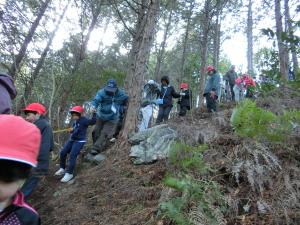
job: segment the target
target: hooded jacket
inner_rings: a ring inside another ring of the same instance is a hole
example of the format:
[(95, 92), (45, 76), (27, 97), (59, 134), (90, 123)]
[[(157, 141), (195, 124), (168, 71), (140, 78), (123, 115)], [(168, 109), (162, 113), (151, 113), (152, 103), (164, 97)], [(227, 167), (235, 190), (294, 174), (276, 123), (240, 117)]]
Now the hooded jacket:
[(15, 98), (17, 94), (16, 89), (14, 85), (13, 81), (11, 77), (5, 74), (0, 74), (0, 114), (10, 114), (11, 110), (11, 100)]
[[(119, 121), (121, 114), (125, 107), (127, 103), (128, 99), (128, 97), (124, 91), (118, 88), (115, 94), (114, 95), (110, 95), (105, 91), (105, 87), (104, 89), (99, 90), (96, 95), (94, 99), (92, 100), (91, 104), (96, 108), (97, 118), (102, 120), (105, 121), (115, 121), (116, 123)], [(112, 106), (116, 110), (112, 111)]]
[(220, 85), (220, 75), (216, 72), (210, 76), (207, 77), (207, 80), (204, 91), (204, 95), (210, 93), (210, 91), (212, 91), (216, 92), (217, 95), (219, 93)]

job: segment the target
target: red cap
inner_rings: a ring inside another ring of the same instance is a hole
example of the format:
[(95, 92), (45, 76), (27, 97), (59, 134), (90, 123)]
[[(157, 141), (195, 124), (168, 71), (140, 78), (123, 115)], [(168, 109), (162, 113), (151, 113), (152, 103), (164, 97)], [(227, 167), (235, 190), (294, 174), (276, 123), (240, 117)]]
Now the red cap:
[(210, 64), (207, 68), (207, 72), (209, 72), (214, 70), (216, 69), (212, 66)]
[(181, 83), (180, 85), (180, 89), (187, 89), (188, 87), (188, 83)]
[(83, 107), (79, 106), (75, 106), (71, 108), (70, 113), (74, 112), (82, 114), (84, 113), (84, 111)]
[(22, 110), (26, 112), (27, 111), (37, 112), (39, 114), (44, 115), (46, 113), (46, 109), (42, 104), (38, 103), (32, 103), (28, 105), (27, 105), (25, 109)]
[(21, 117), (16, 116), (12, 115), (0, 115), (0, 159), (10, 160), (25, 163), (30, 165), (34, 167), (37, 165), (37, 158), (39, 151), (40, 146), (41, 136), (39, 129), (33, 124), (26, 121)]

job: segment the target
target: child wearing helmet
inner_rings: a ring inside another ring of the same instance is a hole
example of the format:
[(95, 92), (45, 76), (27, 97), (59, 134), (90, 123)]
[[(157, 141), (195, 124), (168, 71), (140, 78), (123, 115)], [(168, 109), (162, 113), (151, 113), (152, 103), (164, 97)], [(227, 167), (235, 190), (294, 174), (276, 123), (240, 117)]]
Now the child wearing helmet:
[(206, 99), (206, 103), (208, 111), (209, 112), (216, 112), (217, 108), (217, 103), (218, 95), (220, 87), (220, 75), (219, 75), (214, 67), (210, 65), (210, 66), (207, 67), (207, 72), (208, 76), (203, 95)]
[[(60, 152), (60, 169), (54, 175), (59, 176), (64, 175), (60, 182), (66, 183), (70, 181), (74, 177), (73, 173), (76, 165), (76, 161), (79, 154), (81, 150), (86, 142), (86, 135), (88, 127), (96, 123), (96, 116), (95, 112), (90, 120), (84, 116), (83, 117), (84, 109), (80, 106), (75, 106), (71, 108), (70, 112), (73, 121), (71, 134), (69, 140), (65, 144), (63, 148)], [(66, 160), (69, 153), (69, 161), (66, 169)]]
[(24, 108), (23, 111), (25, 114), (25, 119), (29, 122), (33, 123), (39, 129), (42, 136), (40, 148), (38, 158), (38, 162), (37, 167), (33, 169), (31, 176), (27, 180), (21, 190), (25, 196), (25, 199), (29, 197), (38, 184), (40, 179), (48, 174), (50, 156), (50, 152), (52, 151), (54, 146), (52, 129), (49, 123), (46, 119), (44, 115), (46, 114), (46, 108), (42, 104), (38, 103), (31, 103)]
[(20, 190), (26, 179), (30, 176), (31, 168), (37, 166), (37, 158), (39, 151), (41, 136), (40, 132), (36, 126), (26, 121), (20, 117), (12, 115), (0, 115), (0, 225), (40, 225), (40, 220), (36, 211), (27, 204), (24, 200), (24, 195)]
[(180, 96), (181, 96), (178, 102), (178, 103), (180, 106), (179, 116), (185, 116), (188, 109), (189, 111), (191, 107), (191, 92), (188, 87), (188, 83), (181, 83), (180, 86)]

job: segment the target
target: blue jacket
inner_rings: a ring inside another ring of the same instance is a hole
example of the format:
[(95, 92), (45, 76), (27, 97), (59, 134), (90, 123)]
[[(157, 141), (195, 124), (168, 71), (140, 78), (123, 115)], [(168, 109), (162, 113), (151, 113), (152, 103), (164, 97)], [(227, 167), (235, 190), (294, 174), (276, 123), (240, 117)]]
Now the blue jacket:
[(173, 97), (175, 98), (179, 98), (180, 96), (180, 94), (176, 93), (176, 92), (173, 86), (167, 86), (165, 89), (162, 85), (161, 90), (159, 96), (161, 98), (163, 98), (163, 104), (160, 106), (164, 107), (168, 107), (173, 106), (173, 101), (172, 103)]
[[(128, 100), (128, 96), (126, 94), (123, 90), (119, 89), (116, 91), (115, 95), (112, 96), (107, 94), (105, 90), (101, 88), (97, 93), (95, 97), (92, 101), (91, 103), (97, 110), (97, 118), (98, 118), (104, 121), (113, 121), (117, 122), (120, 118), (120, 112), (124, 109), (126, 105)], [(115, 113), (112, 109), (113, 105), (115, 109)]]
[(210, 93), (210, 91), (215, 91), (217, 95), (218, 95), (220, 87), (220, 75), (218, 73), (214, 73), (214, 74), (210, 76), (208, 75), (207, 81), (205, 87), (204, 91), (204, 95)]
[(34, 173), (38, 175), (46, 175), (48, 171), (49, 167), (50, 150), (51, 151), (52, 151), (54, 147), (53, 134), (52, 129), (50, 125), (46, 119), (42, 116), (37, 120), (33, 123), (37, 126), (41, 133), (41, 141), (40, 148), (37, 161), (38, 161), (37, 166), (37, 167), (33, 169)]
[(90, 119), (87, 118), (83, 116), (82, 116), (78, 119), (80, 120), (74, 121), (72, 125), (73, 129), (71, 133), (70, 139), (73, 141), (78, 141), (85, 142), (86, 140), (86, 135), (88, 127), (88, 126), (93, 125), (96, 123), (96, 114), (93, 114), (93, 117)]

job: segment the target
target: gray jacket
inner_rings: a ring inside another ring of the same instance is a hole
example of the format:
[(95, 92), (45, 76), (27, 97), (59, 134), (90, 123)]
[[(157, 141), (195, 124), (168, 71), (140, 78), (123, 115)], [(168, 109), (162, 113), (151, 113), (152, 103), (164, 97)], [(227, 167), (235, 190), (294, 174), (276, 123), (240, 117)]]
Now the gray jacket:
[(13, 81), (11, 77), (5, 74), (0, 74), (0, 114), (10, 114), (11, 110), (11, 100), (15, 98), (17, 93)]
[(210, 91), (215, 91), (217, 95), (218, 95), (220, 87), (220, 75), (218, 73), (214, 73), (214, 74), (210, 76), (208, 75), (204, 91), (204, 95), (210, 93)]

